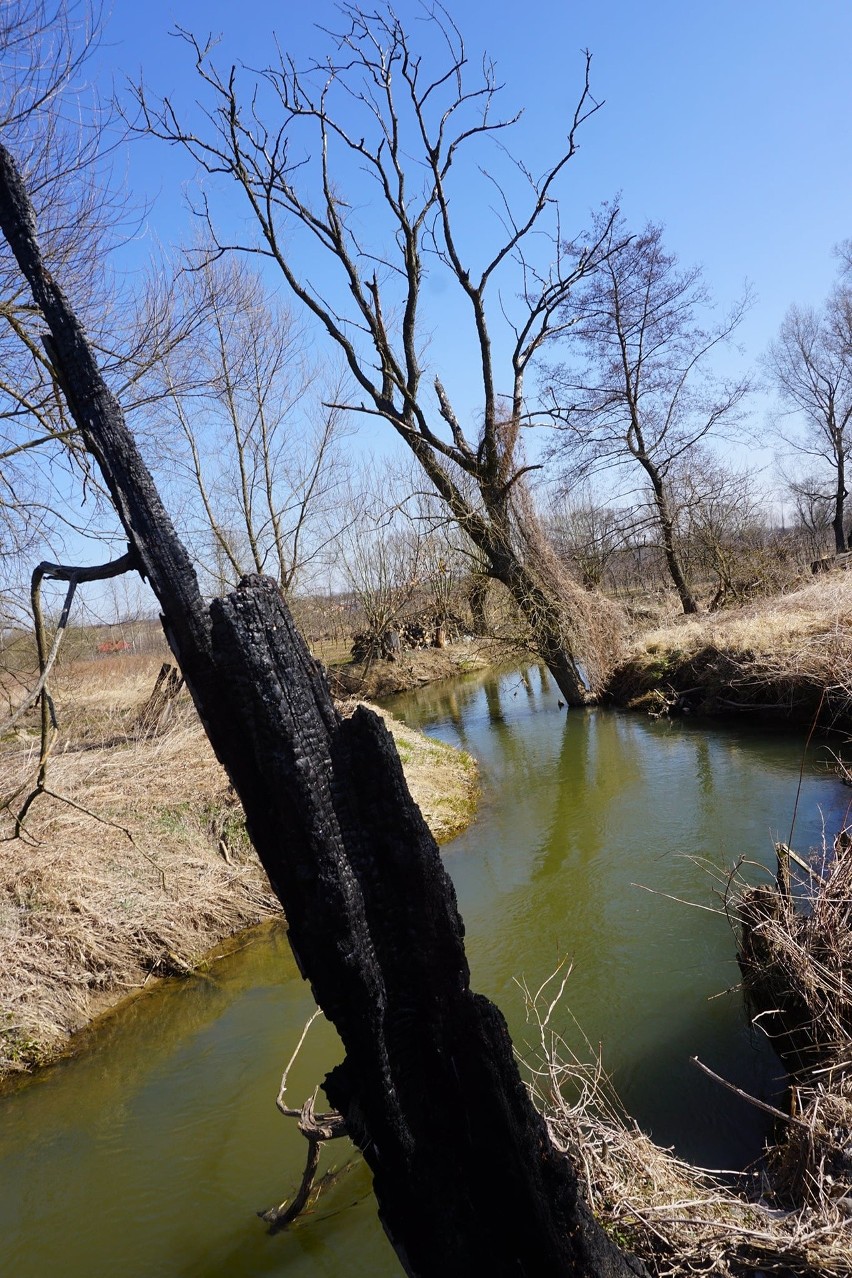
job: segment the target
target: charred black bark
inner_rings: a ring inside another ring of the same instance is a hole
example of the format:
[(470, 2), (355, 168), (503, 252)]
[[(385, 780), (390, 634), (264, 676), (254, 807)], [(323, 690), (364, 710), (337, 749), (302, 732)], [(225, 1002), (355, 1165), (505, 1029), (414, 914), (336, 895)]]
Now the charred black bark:
[(337, 714), (319, 667), (300, 640), (277, 586), (266, 578), (247, 577), (235, 593), (205, 609), (194, 572), (74, 314), (41, 261), (32, 213), (13, 160), (0, 146), (0, 223), (51, 332), (51, 357), (84, 441), (99, 462), (140, 571), (149, 579), (162, 606), (164, 626), (213, 745), (242, 799), (251, 838), (286, 912), (294, 951), (315, 996), (341, 1035), (347, 1056), (327, 1079), (326, 1090), (372, 1167), (382, 1222), (407, 1272), (414, 1275), (571, 1275), (622, 1278), (634, 1271), (590, 1216), (572, 1164), (554, 1149), (519, 1077), (503, 1017), (487, 1000), (471, 992), (456, 898), (430, 832), (408, 792), (395, 747), (380, 720), (363, 708), (345, 722)]

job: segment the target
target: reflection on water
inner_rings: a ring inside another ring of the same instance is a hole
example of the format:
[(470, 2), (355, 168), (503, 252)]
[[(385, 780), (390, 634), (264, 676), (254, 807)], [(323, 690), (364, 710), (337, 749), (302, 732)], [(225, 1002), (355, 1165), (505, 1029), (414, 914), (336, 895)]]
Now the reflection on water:
[[(775, 1058), (747, 1027), (738, 994), (715, 997), (737, 982), (734, 946), (708, 866), (725, 867), (741, 857), (771, 865), (774, 837), (787, 837), (802, 747), (796, 739), (764, 729), (695, 727), (597, 711), (560, 710), (547, 673), (535, 667), (526, 672), (455, 681), (398, 699), (393, 708), (410, 722), (477, 755), (485, 789), (478, 822), (445, 851), (465, 919), (474, 986), (500, 1002), (522, 1052), (527, 1030), (516, 977), (536, 988), (564, 957), (574, 965), (559, 1026), (572, 1046), (603, 1043), (604, 1060), (632, 1114), (659, 1139), (706, 1165), (741, 1166), (759, 1151), (763, 1130), (761, 1117), (688, 1065), (692, 1054), (757, 1095), (772, 1096), (779, 1076)], [(375, 1220), (367, 1173), (360, 1164), (336, 1182), (315, 1211), (285, 1234), (270, 1239), (253, 1213), (284, 1197), (298, 1180), (305, 1142), (273, 1107), (280, 1073), (312, 1005), (278, 924), (189, 982), (168, 982), (112, 1020), (81, 1054), (0, 1100), (0, 1269), (21, 1278), (180, 1275), (193, 1278), (269, 1275), (395, 1275), (400, 1269)], [(807, 848), (842, 817), (849, 795), (819, 767), (816, 755), (807, 763), (794, 844)], [(294, 1072), (291, 1095), (302, 1099), (340, 1055), (332, 1029), (320, 1022)], [(342, 1163), (348, 1155), (336, 1141), (323, 1158)], [(689, 900), (705, 908), (688, 908), (668, 898)]]
[[(603, 1043), (605, 1061), (633, 1115), (658, 1138), (708, 1166), (741, 1166), (756, 1155), (764, 1130), (761, 1116), (721, 1091), (688, 1063), (694, 1054), (749, 1090), (768, 1097), (777, 1089), (779, 1070), (774, 1056), (746, 1025), (739, 994), (715, 997), (739, 981), (732, 939), (712, 870), (724, 871), (741, 857), (772, 866), (774, 838), (787, 838), (801, 756), (800, 740), (767, 727), (695, 725), (692, 721), (666, 722), (602, 711), (558, 710), (556, 690), (535, 670), (449, 691), (438, 685), (394, 702), (392, 709), (412, 724), (474, 751), (480, 760), (486, 798), (477, 824), (450, 847), (447, 855), (466, 922), (474, 984), (506, 1008), (516, 1037), (521, 1034), (516, 979), (521, 972), (534, 989), (564, 956), (575, 967), (566, 993), (571, 1012), (592, 1044)], [(806, 767), (795, 841), (800, 848), (821, 843), (823, 818), (830, 829), (843, 819), (849, 794), (820, 767), (817, 749)], [(445, 708), (446, 696), (463, 705), (463, 730)], [(578, 1048), (583, 1041), (566, 1008), (565, 1035)], [(704, 908), (688, 908), (670, 899), (672, 895)]]

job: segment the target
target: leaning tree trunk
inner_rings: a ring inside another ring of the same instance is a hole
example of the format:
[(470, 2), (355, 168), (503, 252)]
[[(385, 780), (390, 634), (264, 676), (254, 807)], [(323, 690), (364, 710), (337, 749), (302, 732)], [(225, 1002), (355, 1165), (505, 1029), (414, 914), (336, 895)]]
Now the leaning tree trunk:
[(126, 532), (135, 566), (150, 582), (162, 606), (164, 627), (210, 739), (241, 797), (251, 838), (285, 910), (294, 953), (319, 1002), (342, 1036), (346, 1058), (326, 1079), (326, 1089), (372, 1169), (381, 1219), (407, 1273), (434, 1277), (470, 1274), (627, 1278), (633, 1269), (592, 1219), (572, 1164), (556, 1151), (520, 1080), (504, 1020), (493, 1005), (471, 991), (456, 900), (433, 839), (409, 793), (392, 740), (378, 718), (364, 708), (343, 722), (333, 706), (324, 677), (298, 636), (279, 590), (268, 578), (246, 577), (237, 591), (205, 608), (186, 551), (178, 539), (78, 321), (41, 261), (31, 209), (12, 157), (0, 145), (0, 223), (51, 332), (50, 357), (86, 446), (97, 459)]
[(570, 638), (567, 611), (568, 600), (560, 596), (561, 570), (543, 536), (532, 511), (527, 512), (518, 539), (524, 543), (525, 553), (523, 559), (513, 543), (510, 520), (503, 498), (502, 507), (491, 511), (493, 527), (482, 547), (487, 559), (491, 575), (506, 587), (529, 630), (529, 645), (547, 665), (568, 705), (582, 706), (588, 703), (590, 696)]
[(543, 536), (531, 506), (520, 521), (512, 515), (512, 505), (523, 491), (521, 484), (508, 485), (503, 474), (487, 482), (484, 474), (477, 477), (486, 515), (475, 514), (437, 462), (428, 445), (409, 432), (406, 438), (415, 455), (465, 533), (481, 553), (487, 575), (507, 588), (529, 630), (529, 645), (546, 663), (569, 705), (580, 706), (588, 703), (589, 695), (572, 647), (566, 599), (561, 598), (552, 563), (541, 572)]
[(544, 661), (569, 705), (580, 706), (587, 704), (589, 696), (580, 668), (567, 635), (565, 619), (556, 599), (525, 566), (516, 561), (506, 565), (501, 579), (509, 590), (518, 608), (530, 627), (532, 643), (536, 651)]

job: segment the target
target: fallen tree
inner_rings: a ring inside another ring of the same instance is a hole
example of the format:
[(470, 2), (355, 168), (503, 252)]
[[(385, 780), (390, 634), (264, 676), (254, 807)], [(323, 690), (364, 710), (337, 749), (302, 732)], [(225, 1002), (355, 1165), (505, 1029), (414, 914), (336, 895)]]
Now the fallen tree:
[(248, 576), (234, 593), (205, 606), (189, 561), (77, 319), (41, 257), (32, 209), (12, 156), (0, 145), (0, 225), (50, 332), (44, 341), (54, 372), (86, 447), (96, 459), (127, 536), (131, 563), (152, 585), (162, 608), (164, 629), (209, 736), (243, 803), (249, 834), (287, 915), (292, 948), (318, 1002), (340, 1032), (346, 1058), (328, 1077), (324, 1088), (373, 1171), (380, 1216), (406, 1272), (415, 1275), (466, 1275), (475, 1266), (495, 1275), (591, 1275), (618, 1278), (637, 1271), (593, 1219), (573, 1163), (555, 1147), (518, 1074), (505, 1021), (494, 1006), (471, 990), (455, 893), (424, 820), (410, 797), (392, 740), (378, 717), (362, 707), (348, 720), (337, 715), (318, 663), (308, 654), (274, 582)]

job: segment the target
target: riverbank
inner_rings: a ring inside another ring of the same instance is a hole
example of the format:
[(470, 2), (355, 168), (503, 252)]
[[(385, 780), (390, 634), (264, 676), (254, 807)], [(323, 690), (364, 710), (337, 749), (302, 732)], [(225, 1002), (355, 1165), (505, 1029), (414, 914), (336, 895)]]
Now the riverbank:
[(809, 725), (818, 713), (821, 725), (852, 728), (852, 573), (835, 572), (788, 594), (721, 613), (680, 618), (675, 624), (641, 633), (607, 682), (604, 700), (614, 704), (661, 714), (691, 713), (716, 715), (758, 713)]
[[(58, 677), (54, 691), (62, 731), (50, 761), (47, 788), (30, 809), (20, 838), (15, 838), (11, 811), (17, 811), (38, 766), (38, 742), (32, 721), (4, 746), (0, 759), (0, 794), (16, 795), (0, 819), (4, 850), (0, 890), (0, 1073), (32, 1068), (68, 1050), (70, 1035), (156, 977), (189, 974), (224, 939), (281, 911), (245, 833), (241, 808), (184, 692), (168, 729), (152, 737), (140, 729), (139, 715), (160, 664), (158, 658), (115, 658), (105, 662), (76, 662)], [(380, 711), (396, 740), (411, 791), (439, 842), (447, 842), (473, 818), (478, 790), (476, 763), (470, 756), (422, 736)]]
[(466, 643), (447, 645), (443, 648), (403, 649), (396, 661), (376, 660), (367, 663), (349, 662), (327, 666), (326, 673), (333, 695), (338, 698), (357, 696), (373, 700), (416, 689), (430, 683), (484, 670), (496, 662), (506, 662), (508, 647), (482, 639), (472, 639)]
[[(559, 998), (566, 980), (559, 971), (533, 996), (527, 992), (531, 1021), (539, 1027), (539, 1067), (532, 1070), (532, 1089), (558, 1147), (570, 1153), (580, 1165), (596, 1217), (655, 1274), (685, 1278), (698, 1272), (728, 1275), (781, 1273), (788, 1278), (848, 1278), (852, 1272), (852, 1074), (852, 904), (852, 864), (849, 831), (844, 829), (821, 859), (792, 862), (785, 845), (778, 845), (777, 885), (753, 884), (731, 871), (724, 893), (725, 910), (735, 928), (745, 1001), (755, 1026), (768, 1036), (789, 1074), (786, 1097), (768, 1109), (776, 1121), (759, 1162), (735, 1175), (692, 1166), (643, 1132), (621, 1104), (602, 1059), (578, 1060), (548, 1028), (554, 990)], [(693, 1056), (693, 1063), (723, 1087), (739, 1090)], [(739, 1089), (740, 1099), (766, 1109), (766, 1103)]]

